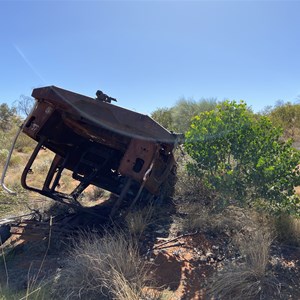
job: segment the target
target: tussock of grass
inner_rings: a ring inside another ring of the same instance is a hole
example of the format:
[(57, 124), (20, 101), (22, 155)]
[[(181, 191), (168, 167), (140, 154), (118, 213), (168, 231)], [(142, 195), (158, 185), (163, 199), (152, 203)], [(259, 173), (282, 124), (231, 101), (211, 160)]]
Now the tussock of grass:
[(268, 228), (264, 228), (253, 232), (249, 235), (240, 235), (235, 238), (236, 242), (241, 253), (245, 258), (245, 262), (248, 267), (254, 272), (256, 276), (261, 277), (265, 275), (268, 262), (269, 262), (269, 257), (270, 247), (272, 243), (273, 239), (273, 235)]
[(139, 256), (138, 250), (132, 241), (126, 236), (120, 233), (112, 234), (107, 233), (103, 238), (92, 234), (83, 234), (75, 244), (72, 250), (64, 268), (56, 285), (56, 297), (63, 295), (63, 299), (103, 299), (110, 298), (123, 300), (136, 299), (143, 299), (146, 283), (149, 279), (145, 264)]
[(147, 227), (151, 224), (154, 211), (154, 209), (153, 205), (148, 205), (142, 209), (134, 211), (128, 213), (125, 219), (126, 221), (127, 227), (130, 233), (134, 236), (138, 238), (140, 237)]
[(225, 232), (231, 235), (236, 233), (240, 231), (249, 231), (253, 230), (257, 228), (260, 221), (257, 220), (257, 214), (253, 211), (238, 207), (234, 206), (229, 206), (224, 210), (220, 213), (216, 212), (212, 207), (204, 206), (200, 203), (187, 203), (185, 204), (180, 204), (179, 211), (182, 215), (178, 220), (182, 231), (197, 231), (212, 232), (216, 233)]
[(269, 254), (271, 244), (273, 239), (271, 233), (267, 230), (254, 231), (250, 236), (241, 236), (236, 238), (236, 242), (238, 246), (244, 261), (239, 263), (229, 265), (222, 271), (218, 274), (211, 285), (210, 293), (218, 297), (218, 299), (230, 299), (234, 300), (247, 299), (274, 299), (280, 295), (280, 286), (276, 279), (271, 272), (268, 272)]
[(276, 217), (275, 218), (275, 228), (278, 240), (282, 243), (291, 246), (296, 246), (296, 247), (300, 246), (300, 219), (286, 214), (281, 214), (280, 216)]
[(227, 269), (226, 272), (223, 272), (214, 283), (211, 292), (218, 295), (218, 299), (224, 299), (239, 300), (243, 299), (247, 300), (262, 299), (277, 299), (272, 296), (280, 293), (279, 286), (274, 277), (265, 276), (260, 278), (253, 270), (248, 268), (245, 266), (240, 268), (235, 267)]
[(192, 203), (185, 205), (181, 205), (180, 210), (180, 214), (181, 212), (184, 216), (178, 219), (181, 231), (196, 231), (201, 230), (205, 231), (209, 228), (213, 226), (214, 219), (213, 218), (210, 213), (209, 209), (198, 203)]

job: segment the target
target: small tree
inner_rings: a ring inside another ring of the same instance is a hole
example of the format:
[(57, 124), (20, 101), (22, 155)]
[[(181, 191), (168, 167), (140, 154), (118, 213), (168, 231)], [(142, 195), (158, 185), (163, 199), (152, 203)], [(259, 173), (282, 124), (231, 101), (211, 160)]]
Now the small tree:
[(209, 99), (205, 99), (203, 98), (197, 101), (193, 99), (187, 99), (183, 98), (178, 100), (172, 110), (173, 128), (178, 132), (186, 132), (189, 128), (191, 124), (191, 118), (205, 111), (209, 111), (215, 108), (217, 103), (217, 100), (213, 98)]
[(9, 108), (9, 106), (5, 103), (4, 103), (0, 105), (0, 130), (4, 132), (5, 132), (9, 131), (12, 127), (16, 116), (16, 110), (13, 108)]
[(20, 95), (19, 99), (16, 102), (17, 109), (19, 114), (22, 116), (23, 116), (27, 117), (30, 113), (34, 104), (34, 99), (31, 97), (23, 95)]
[(276, 106), (270, 113), (270, 117), (273, 122), (281, 126), (284, 130), (284, 136), (287, 138), (291, 138), (295, 139), (300, 130), (300, 104), (293, 104), (289, 102)]
[(227, 101), (217, 106), (215, 110), (203, 113), (193, 118), (192, 124), (186, 135), (185, 149), (194, 160), (189, 166), (189, 171), (201, 176), (209, 186), (222, 194), (222, 198), (228, 202), (237, 201), (241, 203), (247, 203), (258, 200), (262, 200), (261, 204), (268, 203), (268, 208), (275, 210), (284, 209), (290, 212), (300, 212), (299, 199), (294, 194), (294, 187), (300, 184), (300, 172), (297, 166), (300, 162), (300, 153), (291, 147), (291, 141), (285, 142), (281, 141), (282, 129), (273, 126), (269, 118), (256, 116), (249, 110), (244, 102), (239, 103)]
[(161, 125), (167, 129), (169, 130), (173, 130), (173, 126), (172, 109), (170, 108), (157, 108), (153, 113), (152, 111), (151, 117)]
[(174, 106), (170, 108), (159, 108), (152, 112), (151, 117), (154, 119), (167, 129), (182, 133), (186, 132), (189, 128), (191, 123), (191, 119), (195, 116), (205, 111), (209, 111), (215, 108), (217, 104), (217, 100), (214, 98), (205, 99), (203, 98), (197, 101), (190, 99), (180, 98), (182, 99), (178, 100)]

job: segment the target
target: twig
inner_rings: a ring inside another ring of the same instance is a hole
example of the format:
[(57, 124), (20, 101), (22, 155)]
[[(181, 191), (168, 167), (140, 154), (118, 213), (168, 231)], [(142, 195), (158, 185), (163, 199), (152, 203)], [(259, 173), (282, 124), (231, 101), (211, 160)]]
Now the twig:
[(35, 214), (33, 213), (29, 213), (27, 214), (26, 214), (18, 216), (10, 217), (2, 219), (0, 219), (0, 224), (3, 224), (1, 225), (12, 222), (19, 219), (24, 218), (22, 217), (32, 216)]
[(164, 242), (160, 244), (153, 247), (152, 250), (159, 248), (163, 245), (164, 245), (177, 240), (183, 237), (196, 235), (199, 232), (193, 232), (195, 233), (191, 233), (183, 234), (172, 239)]
[(177, 243), (165, 246), (159, 248), (159, 250), (173, 247), (182, 246), (186, 244), (183, 242), (182, 243), (180, 242)]

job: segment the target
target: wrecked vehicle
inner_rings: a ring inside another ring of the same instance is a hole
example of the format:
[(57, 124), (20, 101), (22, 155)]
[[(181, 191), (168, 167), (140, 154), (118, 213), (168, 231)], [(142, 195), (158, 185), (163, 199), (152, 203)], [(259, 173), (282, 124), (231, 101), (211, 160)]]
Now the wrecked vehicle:
[[(38, 143), (31, 156), (23, 172), (21, 179), (22, 186), (26, 189), (39, 193), (52, 199), (72, 205), (79, 205), (78, 198), (89, 185), (93, 185), (111, 192), (120, 196), (112, 211), (117, 210), (123, 198), (132, 194), (132, 203), (142, 194), (148, 197), (161, 195), (170, 173), (174, 172), (175, 162), (173, 153), (175, 148), (180, 142), (182, 135), (170, 132), (164, 128), (148, 116), (111, 104), (111, 100), (116, 100), (98, 91), (95, 99), (53, 86), (33, 89), (32, 95), (36, 101), (35, 107), (25, 121), (22, 127), (22, 131)], [(27, 179), (33, 163), (40, 151), (45, 147), (51, 150), (55, 155), (42, 186), (38, 188), (30, 185)], [(72, 176), (78, 183), (72, 192), (66, 193), (59, 190), (61, 177), (64, 170), (72, 171)]]

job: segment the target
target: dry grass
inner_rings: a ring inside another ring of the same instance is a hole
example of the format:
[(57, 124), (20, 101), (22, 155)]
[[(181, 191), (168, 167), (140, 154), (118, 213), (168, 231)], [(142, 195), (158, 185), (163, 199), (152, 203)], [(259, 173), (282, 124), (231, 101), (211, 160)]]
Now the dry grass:
[(236, 238), (236, 242), (238, 246), (243, 259), (242, 261), (225, 267), (214, 279), (210, 289), (210, 293), (218, 297), (218, 299), (230, 299), (234, 300), (247, 299), (277, 299), (280, 294), (280, 286), (272, 273), (268, 272), (269, 254), (270, 248), (273, 238), (269, 230), (257, 230), (246, 236), (241, 235)]
[(87, 234), (83, 234), (75, 244), (73, 249), (71, 250), (70, 255), (55, 287), (56, 291), (55, 296), (60, 298), (63, 294), (63, 299), (118, 299), (122, 300), (137, 299), (145, 299), (145, 290), (146, 284), (149, 278), (145, 263), (141, 259), (138, 253), (138, 250), (132, 241), (126, 236), (120, 233), (111, 234), (107, 233), (103, 238), (97, 235)]
[[(5, 275), (1, 274), (0, 279), (0, 300), (45, 300), (50, 299), (49, 285), (50, 281), (43, 280), (39, 280), (38, 278), (42, 269), (50, 246), (51, 234), (51, 228), (49, 234), (48, 246), (45, 253), (39, 269), (38, 273), (32, 276), (30, 274), (30, 267), (27, 275), (27, 285), (26, 289), (19, 289), (17, 290), (11, 289), (11, 283), (10, 270), (7, 266), (6, 260), (7, 253), (9, 257), (10, 255), (9, 259), (13, 259), (9, 252), (12, 251), (8, 245), (8, 250), (4, 247), (0, 247), (1, 251), (0, 260), (0, 268), (3, 260), (4, 267), (4, 271)], [(3, 280), (5, 276), (6, 278), (5, 283)], [(0, 243), (1, 245), (1, 238)]]
[(274, 223), (277, 237), (280, 242), (287, 245), (294, 246), (300, 246), (300, 219), (286, 214), (282, 214), (279, 216), (274, 218)]
[(107, 200), (110, 198), (111, 194), (110, 192), (101, 188), (94, 186), (90, 185), (81, 195), (80, 200), (84, 205), (85, 206), (94, 206), (95, 204), (96, 203), (100, 201), (102, 202)]
[(243, 299), (247, 300), (264, 299), (279, 299), (277, 298), (273, 298), (273, 296), (280, 293), (279, 286), (276, 281), (274, 277), (265, 276), (263, 277), (257, 277), (254, 271), (244, 266), (237, 268), (237, 267), (229, 269), (216, 279), (210, 292), (217, 295), (218, 299), (224, 299), (239, 300)]
[(177, 176), (177, 181), (175, 185), (174, 198), (175, 202), (179, 205), (189, 203), (199, 203), (203, 205), (211, 205), (213, 201), (213, 196), (210, 190), (207, 188), (205, 186), (200, 178), (196, 176), (193, 176), (187, 173), (185, 164), (178, 167)]
[(11, 289), (9, 284), (3, 284), (2, 286), (0, 282), (0, 300), (48, 300), (52, 299), (50, 295), (50, 287), (49, 289), (50, 284), (46, 280), (42, 281), (44, 280), (38, 282), (35, 277), (30, 278), (29, 276), (28, 281), (28, 283), (26, 289), (19, 290), (15, 290)]
[(13, 300), (17, 299), (16, 300), (21, 298), (24, 294), (25, 293), (18, 292), (14, 292), (10, 290), (7, 288), (2, 288), (0, 285), (0, 300)]
[(141, 238), (140, 237), (148, 226), (152, 223), (152, 221), (154, 210), (154, 206), (150, 204), (142, 209), (141, 209), (134, 211), (129, 212), (126, 217), (125, 219), (127, 227), (131, 235), (132, 235), (137, 238)]
[(252, 210), (233, 206), (229, 206), (219, 214), (212, 208), (208, 206), (204, 206), (200, 203), (185, 203), (187, 204), (180, 204), (179, 211), (182, 215), (178, 220), (181, 231), (199, 231), (219, 233), (224, 232), (231, 236), (241, 231), (252, 231), (259, 228), (260, 224), (267, 225), (265, 220), (258, 220), (259, 217), (262, 218), (259, 214)]
[(179, 210), (180, 213), (184, 216), (178, 219), (179, 226), (181, 231), (188, 231), (186, 232), (194, 231), (203, 230), (201, 231), (206, 231), (211, 228), (215, 225), (214, 223), (215, 219), (208, 208), (199, 203), (188, 203), (185, 205), (180, 205)]
[(21, 187), (20, 184), (12, 184), (8, 187), (12, 189), (12, 190), (16, 192), (16, 195), (11, 195), (6, 192), (0, 188), (0, 218), (4, 218), (9, 216), (20, 215), (28, 212), (28, 209), (26, 204), (28, 203), (28, 192)]
[(267, 265), (269, 261), (269, 255), (270, 247), (272, 243), (273, 239), (273, 235), (268, 228), (263, 228), (263, 229), (252, 232), (249, 236), (245, 235), (238, 235), (235, 239), (239, 249), (241, 253), (245, 258), (246, 265), (254, 272), (256, 276), (261, 277), (265, 275)]

